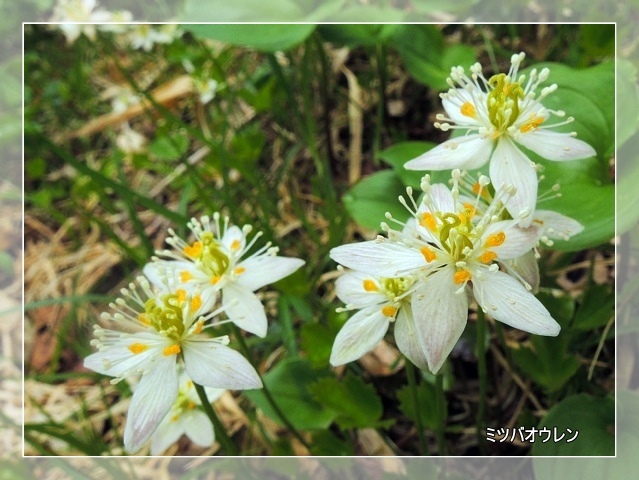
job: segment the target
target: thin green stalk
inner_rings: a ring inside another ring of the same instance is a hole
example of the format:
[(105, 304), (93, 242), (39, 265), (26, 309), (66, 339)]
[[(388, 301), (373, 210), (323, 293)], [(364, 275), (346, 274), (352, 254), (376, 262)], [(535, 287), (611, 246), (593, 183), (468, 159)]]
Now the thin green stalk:
[(212, 423), (214, 428), (216, 440), (220, 443), (225, 454), (231, 456), (237, 456), (239, 453), (238, 448), (228, 435), (225, 426), (218, 417), (209, 400), (205, 391), (204, 387), (194, 382), (195, 389), (202, 404), (205, 414), (208, 416)]
[[(265, 382), (261, 381), (263, 386), (262, 390), (267, 400), (277, 415), (294, 437), (306, 448), (310, 451), (310, 446), (306, 440), (301, 435), (282, 411), (276, 402)], [(238, 327), (234, 325), (230, 325), (233, 331), (240, 344), (240, 348), (245, 357), (252, 363), (250, 351)], [(262, 376), (256, 371), (262, 380)]]
[(446, 402), (443, 385), (443, 373), (438, 373), (435, 378), (436, 402), (436, 409), (438, 422), (437, 429), (437, 437), (438, 449), (440, 456), (445, 456), (446, 454), (445, 434), (446, 420)]
[(416, 368), (407, 358), (405, 364), (411, 394), (411, 398), (413, 402), (415, 414), (416, 424), (421, 451), (420, 454), (425, 455), (428, 450), (424, 433), (424, 428), (422, 422), (422, 418), (420, 414), (417, 389), (416, 372)]
[(479, 394), (479, 400), (476, 423), (477, 425), (477, 439), (480, 452), (485, 455), (485, 438), (484, 438), (486, 427), (485, 411), (486, 407), (486, 393), (487, 387), (485, 337), (486, 327), (485, 315), (480, 306), (477, 310), (477, 343), (476, 345), (478, 364)]

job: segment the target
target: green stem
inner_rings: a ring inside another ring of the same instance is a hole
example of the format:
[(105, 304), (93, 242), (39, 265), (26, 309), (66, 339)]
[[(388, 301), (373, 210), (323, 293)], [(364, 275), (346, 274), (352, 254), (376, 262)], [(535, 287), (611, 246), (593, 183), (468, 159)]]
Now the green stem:
[(476, 345), (478, 364), (479, 394), (479, 400), (476, 423), (477, 425), (477, 439), (480, 452), (485, 455), (485, 439), (486, 421), (485, 417), (487, 381), (486, 368), (486, 358), (485, 341), (486, 323), (484, 311), (479, 307), (477, 310), (477, 343)]
[(436, 409), (438, 422), (437, 437), (438, 448), (440, 456), (445, 456), (446, 454), (445, 436), (446, 416), (446, 402), (443, 385), (443, 373), (441, 373), (436, 376), (435, 390), (436, 388)]
[(214, 428), (216, 440), (220, 443), (225, 454), (229, 456), (237, 456), (239, 453), (238, 448), (228, 435), (225, 426), (218, 417), (209, 400), (205, 391), (204, 387), (194, 382), (194, 386), (202, 404), (205, 414), (208, 416), (212, 423)]
[[(310, 451), (310, 446), (308, 443), (297, 430), (283, 412), (277, 404), (266, 384), (257, 370), (255, 369), (263, 385), (262, 390), (268, 402), (271, 406), (276, 414), (289, 431), (306, 449)], [(236, 325), (232, 324), (231, 327), (240, 345), (243, 355), (252, 363), (250, 352), (244, 338), (239, 329)]]
[(425, 455), (427, 451), (427, 446), (424, 433), (424, 428), (422, 422), (422, 418), (420, 414), (416, 378), (416, 368), (407, 358), (405, 364), (412, 399), (414, 406), (416, 425), (421, 451), (421, 455)]

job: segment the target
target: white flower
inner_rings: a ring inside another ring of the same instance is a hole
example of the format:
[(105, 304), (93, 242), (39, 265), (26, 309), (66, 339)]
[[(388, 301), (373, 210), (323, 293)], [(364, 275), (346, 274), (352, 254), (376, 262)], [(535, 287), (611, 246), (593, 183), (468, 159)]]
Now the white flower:
[(545, 68), (539, 73), (534, 68), (526, 79), (525, 75), (517, 76), (519, 67), (525, 56), (522, 52), (512, 56), (509, 74), (496, 74), (488, 80), (483, 76), (479, 62), (472, 66), (470, 79), (461, 67), (453, 67), (448, 81), (451, 88), (447, 93), (441, 94), (443, 106), (448, 116), (439, 115), (435, 126), (445, 131), (456, 128), (468, 132), (465, 136), (451, 139), (405, 164), (405, 168), (411, 170), (436, 170), (460, 168), (477, 169), (490, 160), (490, 176), (495, 186), (512, 185), (517, 189), (507, 207), (513, 218), (521, 218), (521, 226), (530, 226), (537, 199), (537, 176), (534, 164), (517, 144), (530, 150), (549, 160), (561, 161), (593, 157), (596, 153), (590, 145), (573, 137), (577, 134), (553, 132), (549, 129), (574, 121), (571, 117), (560, 123), (550, 124), (546, 123), (550, 116), (564, 117), (566, 113), (545, 108), (540, 101), (557, 89), (556, 84), (543, 88), (537, 97), (536, 89), (549, 77), (549, 69)]
[(96, 33), (96, 27), (101, 28), (105, 30), (109, 29), (109, 25), (95, 25), (99, 23), (130, 21), (132, 15), (127, 11), (123, 11), (112, 13), (102, 9), (96, 9), (97, 5), (97, 0), (59, 0), (55, 7), (51, 21), (60, 23), (59, 28), (63, 31), (68, 43), (72, 43), (82, 34), (95, 41)]
[(157, 26), (150, 24), (137, 24), (132, 27), (128, 34), (128, 39), (132, 48), (139, 49), (150, 52), (155, 44), (166, 44), (170, 43), (176, 38), (182, 34), (175, 24), (168, 24)]
[(199, 96), (200, 103), (205, 104), (211, 101), (215, 96), (216, 91), (218, 86), (218, 82), (213, 79), (203, 79), (192, 77), (192, 80), (195, 91)]
[(428, 174), (421, 183), (425, 194), (422, 202), (411, 209), (402, 197), (402, 202), (412, 213), (414, 220), (406, 224), (403, 231), (394, 230), (384, 223), (382, 227), (388, 234), (388, 238), (381, 236), (376, 240), (337, 247), (331, 251), (331, 258), (345, 266), (370, 275), (388, 278), (415, 277), (415, 282), (403, 295), (403, 299), (409, 296), (416, 338), (412, 339), (414, 352), (420, 352), (431, 372), (437, 372), (463, 332), (468, 317), (468, 299), (465, 288), (472, 286), (472, 292), (479, 306), (497, 320), (530, 333), (555, 336), (561, 328), (540, 302), (516, 279), (499, 269), (499, 262), (519, 257), (532, 249), (537, 242), (539, 233), (537, 227), (519, 228), (516, 220), (501, 220), (500, 216), (514, 189), (510, 186), (500, 188), (483, 215), (477, 214), (482, 190), (489, 182), (486, 176), (480, 178), (480, 190), (473, 204), (460, 201), (458, 183), (460, 175), (458, 170), (453, 172), (453, 191), (442, 184), (430, 185)]
[(278, 248), (272, 247), (270, 242), (248, 255), (261, 233), (255, 234), (251, 240), (247, 242), (247, 236), (252, 230), (251, 225), (246, 225), (241, 229), (236, 226), (229, 226), (229, 219), (225, 217), (222, 225), (220, 215), (216, 212), (211, 223), (208, 216), (204, 216), (199, 220), (193, 219), (187, 225), (195, 236), (195, 241), (190, 245), (177, 236), (173, 230), (169, 230), (170, 237), (166, 241), (175, 249), (158, 251), (157, 254), (173, 260), (163, 260), (156, 258), (144, 267), (144, 272), (153, 283), (160, 284), (166, 274), (172, 270), (178, 273), (182, 288), (189, 289), (198, 288), (202, 293), (202, 297), (208, 301), (216, 296), (218, 292), (222, 292), (222, 305), (230, 319), (239, 327), (261, 337), (266, 335), (267, 321), (264, 309), (259, 299), (253, 292), (266, 285), (277, 281), (291, 274), (305, 263), (301, 259), (277, 256)]
[(131, 283), (129, 289), (123, 289), (122, 293), (128, 300), (121, 298), (109, 306), (114, 310), (114, 314), (103, 313), (103, 318), (114, 321), (123, 331), (106, 329), (96, 325), (95, 330), (96, 339), (91, 342), (99, 350), (85, 359), (84, 366), (102, 374), (115, 377), (113, 383), (134, 375), (142, 375), (131, 401), (124, 433), (124, 444), (127, 451), (136, 452), (148, 440), (173, 404), (178, 394), (178, 357), (182, 357), (187, 374), (197, 383), (205, 386), (229, 389), (248, 389), (261, 388), (261, 381), (256, 371), (242, 355), (226, 346), (229, 341), (227, 336), (212, 338), (202, 332), (213, 325), (204, 323), (220, 312), (215, 311), (206, 315), (200, 315), (210, 307), (198, 294), (190, 294), (180, 289), (171, 293), (152, 291), (149, 282), (143, 277), (138, 277), (137, 284)]
[[(201, 403), (193, 382), (183, 369), (179, 377), (179, 389), (177, 399), (152, 436), (150, 451), (152, 455), (158, 455), (165, 451), (169, 446), (178, 441), (183, 434), (187, 435), (192, 442), (201, 447), (208, 447), (212, 445), (215, 439), (214, 428), (206, 415), (199, 407)], [(205, 391), (210, 402), (215, 402), (226, 390), (205, 387)]]
[(128, 122), (123, 122), (121, 125), (121, 130), (115, 140), (117, 147), (125, 153), (129, 155), (144, 152), (146, 148), (147, 138), (143, 135), (137, 132), (131, 128)]

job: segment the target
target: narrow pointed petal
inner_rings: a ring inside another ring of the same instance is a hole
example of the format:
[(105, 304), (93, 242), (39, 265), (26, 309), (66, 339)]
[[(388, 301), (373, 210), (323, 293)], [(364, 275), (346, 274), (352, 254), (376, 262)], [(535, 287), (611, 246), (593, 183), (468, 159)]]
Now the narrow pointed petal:
[(538, 335), (555, 336), (559, 333), (560, 327), (540, 301), (517, 280), (504, 272), (499, 271), (491, 272), (485, 268), (481, 273), (473, 276), (473, 283), (474, 295), (479, 305), (496, 320), (521, 330)]
[(370, 241), (344, 245), (331, 249), (330, 256), (333, 260), (349, 268), (380, 277), (399, 277), (422, 266), (426, 266), (426, 260), (417, 250), (385, 240), (381, 242)]
[(213, 340), (190, 340), (185, 343), (183, 351), (186, 371), (194, 382), (201, 385), (232, 390), (237, 389), (253, 389), (262, 387), (262, 383), (257, 373), (248, 361), (240, 353)]
[(178, 441), (181, 436), (184, 432), (184, 429), (179, 419), (174, 421), (171, 417), (173, 413), (170, 410), (169, 412), (152, 436), (150, 451), (151, 455), (160, 455), (165, 451), (173, 444)]
[(596, 156), (596, 151), (589, 144), (566, 133), (562, 133), (551, 131), (544, 129), (539, 129), (535, 131), (517, 136), (516, 141), (520, 144), (548, 160), (557, 161), (562, 161), (588, 158)]
[(288, 276), (305, 264), (303, 260), (296, 258), (265, 255), (250, 258), (238, 264), (238, 268), (244, 268), (245, 270), (238, 278), (238, 282), (249, 290), (254, 291), (264, 286), (278, 281)]
[[(336, 293), (339, 299), (346, 304), (358, 309), (377, 305), (388, 300), (385, 294), (380, 292), (380, 286), (377, 280), (374, 276), (355, 271), (348, 271), (343, 274), (336, 280), (335, 285)], [(368, 287), (373, 290), (367, 291), (365, 288), (365, 282)]]
[(433, 274), (423, 281), (411, 297), (412, 311), (419, 340), (423, 345), (429, 368), (432, 373), (437, 373), (463, 332), (467, 322), (468, 310), (467, 295), (462, 291), (457, 293), (460, 286), (453, 282), (454, 268), (445, 268)]
[(577, 221), (571, 218), (556, 212), (547, 210), (537, 210), (534, 218), (533, 223), (539, 225), (543, 234), (552, 239), (566, 239), (575, 235), (583, 231), (583, 225)]
[(261, 337), (265, 336), (267, 332), (267, 320), (263, 305), (259, 300), (255, 294), (245, 287), (236, 283), (229, 283), (222, 289), (223, 299), (223, 304), (226, 313), (231, 320), (240, 328)]
[(192, 442), (201, 447), (208, 447), (212, 445), (214, 441), (214, 432), (213, 427), (209, 419), (203, 411), (196, 410), (184, 414), (183, 423), (185, 432)]
[(127, 420), (124, 432), (124, 441), (125, 449), (130, 453), (137, 452), (151, 436), (173, 404), (177, 396), (178, 390), (178, 376), (175, 357), (172, 355), (158, 358), (154, 364), (152, 369), (143, 375), (132, 397), (127, 416)]
[[(516, 188), (516, 192), (509, 200), (506, 205), (508, 211), (514, 219), (519, 220), (522, 227), (528, 227), (532, 222), (537, 200), (537, 174), (529, 159), (509, 139), (505, 138), (499, 141), (490, 163), (490, 175), (493, 184), (497, 190), (504, 185), (511, 185)], [(520, 214), (523, 210), (529, 212), (528, 216), (522, 219)]]
[(407, 358), (411, 362), (417, 367), (422, 370), (429, 371), (428, 362), (423, 343), (419, 341), (419, 336), (418, 332), (410, 305), (406, 305), (399, 310), (394, 328), (394, 333), (396, 344), (399, 349)]
[(352, 316), (341, 329), (335, 339), (332, 350), (330, 360), (331, 365), (336, 366), (344, 364), (358, 359), (371, 350), (384, 336), (388, 330), (389, 322), (389, 317), (384, 316), (381, 312), (381, 306), (373, 306), (359, 311)]
[(418, 157), (409, 161), (404, 164), (404, 168), (408, 170), (442, 170), (459, 168), (464, 169), (477, 169), (484, 165), (489, 159), (493, 146), (493, 140), (484, 138), (478, 134), (471, 134), (461, 137), (450, 139)]

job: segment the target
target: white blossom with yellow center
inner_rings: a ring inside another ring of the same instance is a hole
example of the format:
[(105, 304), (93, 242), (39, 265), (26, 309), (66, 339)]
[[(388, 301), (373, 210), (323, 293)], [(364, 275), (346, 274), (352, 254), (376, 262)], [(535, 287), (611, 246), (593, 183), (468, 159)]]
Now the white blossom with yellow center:
[(305, 263), (301, 259), (277, 256), (278, 248), (271, 246), (270, 242), (248, 255), (248, 253), (262, 234), (259, 232), (248, 242), (247, 237), (252, 230), (251, 225), (246, 225), (241, 229), (236, 226), (230, 226), (228, 217), (223, 219), (215, 212), (212, 223), (209, 217), (203, 216), (200, 220), (192, 219), (188, 225), (195, 237), (194, 243), (187, 243), (169, 229), (170, 237), (166, 240), (174, 249), (156, 252), (165, 259), (154, 258), (153, 262), (145, 266), (144, 273), (155, 284), (162, 284), (166, 275), (174, 271), (180, 279), (180, 285), (189, 291), (196, 288), (202, 292), (204, 303), (211, 304), (218, 292), (222, 292), (222, 304), (228, 316), (238, 327), (262, 337), (267, 333), (267, 321), (264, 309), (259, 299), (253, 292), (266, 285), (277, 281), (291, 274)]
[(102, 374), (114, 377), (112, 384), (133, 375), (142, 375), (131, 401), (124, 433), (124, 444), (127, 451), (132, 453), (140, 449), (150, 437), (169, 410), (178, 396), (178, 359), (182, 358), (187, 374), (197, 383), (209, 387), (229, 389), (248, 389), (261, 388), (262, 384), (257, 372), (241, 354), (226, 346), (229, 341), (227, 336), (213, 338), (202, 332), (213, 325), (206, 322), (220, 313), (221, 309), (204, 315), (205, 305), (199, 295), (187, 293), (183, 288), (168, 292), (153, 291), (145, 277), (138, 277), (137, 282), (122, 290), (123, 297), (110, 305), (115, 314), (103, 313), (103, 319), (113, 321), (121, 329), (115, 330), (94, 326), (96, 338), (90, 343), (99, 350), (85, 359), (84, 366)]
[[(402, 197), (401, 202), (409, 209), (413, 218), (405, 224), (402, 231), (396, 230), (384, 223), (382, 227), (387, 233), (387, 237), (379, 236), (377, 240), (341, 246), (331, 250), (331, 258), (342, 265), (365, 274), (388, 278), (415, 278), (413, 285), (393, 300), (400, 302), (404, 299), (409, 300), (416, 336), (411, 359), (419, 368), (427, 368), (434, 373), (438, 371), (464, 330), (468, 314), (467, 287), (472, 287), (472, 292), (479, 306), (497, 320), (530, 333), (555, 336), (561, 328), (544, 307), (519, 280), (499, 270), (499, 262), (517, 258), (531, 250), (537, 242), (539, 233), (535, 225), (525, 229), (518, 227), (517, 220), (501, 220), (502, 211), (514, 192), (514, 188), (509, 186), (498, 189), (494, 199), (480, 216), (478, 210), (483, 190), (489, 183), (488, 177), (480, 177), (478, 195), (472, 203), (461, 201), (459, 191), (460, 171), (454, 170), (452, 190), (442, 184), (431, 185), (427, 174), (422, 181), (423, 199), (419, 206), (414, 203), (410, 207)], [(412, 189), (407, 189), (412, 202)]]
[(538, 86), (547, 80), (550, 72), (547, 67), (538, 72), (535, 68), (527, 76), (518, 74), (519, 67), (525, 56), (522, 52), (512, 56), (509, 74), (499, 73), (487, 79), (483, 76), (480, 63), (471, 66), (469, 78), (460, 66), (452, 68), (448, 82), (452, 89), (441, 95), (446, 115), (439, 114), (435, 126), (443, 130), (458, 129), (467, 131), (465, 136), (452, 138), (405, 164), (405, 169), (418, 170), (478, 169), (490, 160), (489, 171), (494, 186), (513, 185), (516, 190), (506, 207), (514, 219), (519, 219), (522, 226), (530, 226), (536, 205), (538, 184), (535, 164), (517, 145), (522, 146), (549, 160), (560, 161), (588, 158), (597, 154), (591, 146), (575, 137), (576, 133), (560, 133), (550, 129), (573, 121), (572, 116), (557, 123), (547, 123), (551, 115), (563, 118), (565, 113), (559, 110), (551, 110), (542, 105), (542, 100), (557, 89), (556, 84), (545, 87), (537, 94)]

